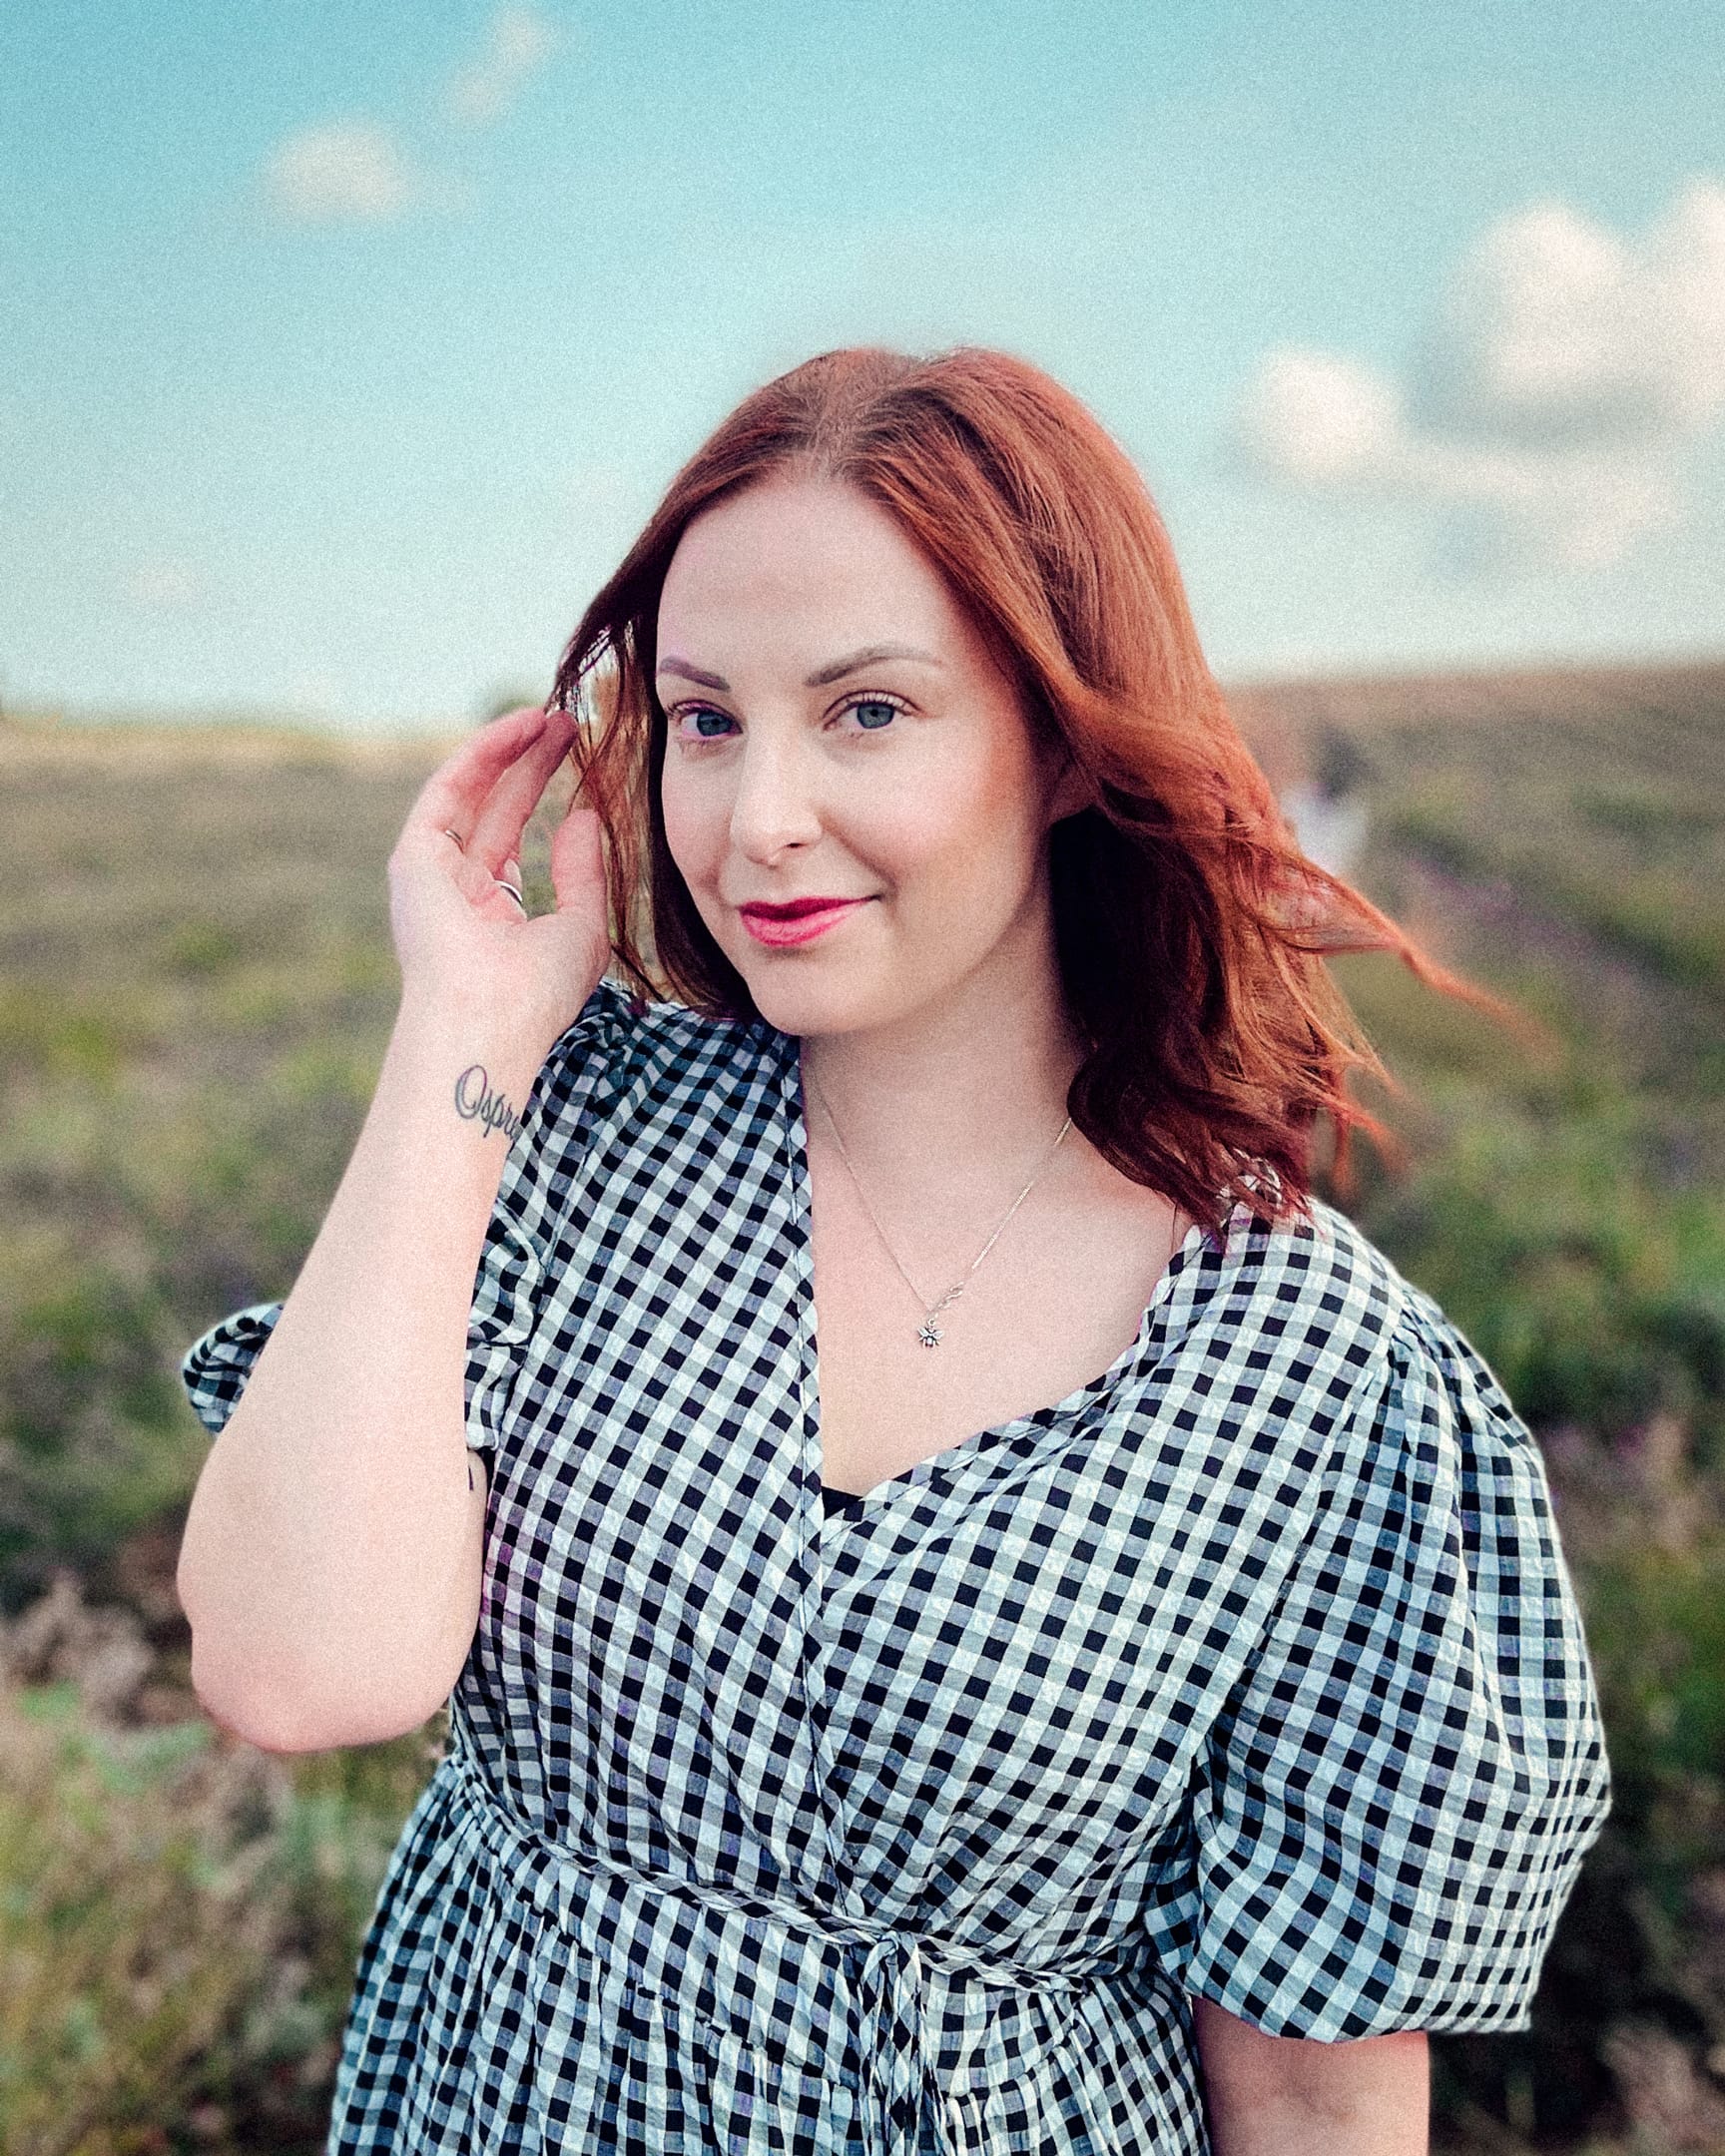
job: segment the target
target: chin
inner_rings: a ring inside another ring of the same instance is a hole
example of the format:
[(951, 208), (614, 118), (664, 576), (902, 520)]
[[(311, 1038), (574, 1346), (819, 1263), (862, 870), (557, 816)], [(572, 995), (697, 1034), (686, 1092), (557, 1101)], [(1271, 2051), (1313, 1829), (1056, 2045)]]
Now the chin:
[(764, 968), (758, 965), (739, 969), (763, 1018), (782, 1032), (798, 1036), (849, 1031), (873, 1021), (872, 1001), (863, 988), (837, 976), (817, 980), (812, 972), (804, 979), (789, 978), (791, 968)]

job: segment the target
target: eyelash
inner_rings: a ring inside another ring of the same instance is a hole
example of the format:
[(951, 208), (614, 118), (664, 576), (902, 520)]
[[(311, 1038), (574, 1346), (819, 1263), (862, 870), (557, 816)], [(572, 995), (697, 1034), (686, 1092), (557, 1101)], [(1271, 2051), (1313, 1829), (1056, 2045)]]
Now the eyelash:
[[(676, 739), (685, 746), (703, 747), (730, 738), (726, 736), (681, 735), (677, 730), (682, 720), (709, 711), (729, 720), (731, 715), (720, 711), (718, 707), (692, 702), (682, 702), (667, 712), (667, 718)], [(832, 716), (836, 718), (846, 712), (862, 706), (879, 705), (903, 713), (910, 708), (896, 697), (878, 692), (859, 692), (842, 705)], [(892, 731), (889, 727), (859, 730), (864, 735), (883, 734)]]

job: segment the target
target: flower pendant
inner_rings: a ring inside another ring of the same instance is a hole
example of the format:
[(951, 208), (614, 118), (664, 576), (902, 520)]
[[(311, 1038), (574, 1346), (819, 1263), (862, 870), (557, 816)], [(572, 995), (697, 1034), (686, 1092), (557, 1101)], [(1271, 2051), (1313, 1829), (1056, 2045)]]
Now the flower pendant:
[(925, 1319), (919, 1328), (917, 1337), (920, 1344), (931, 1348), (938, 1346), (942, 1338), (940, 1331), (931, 1319)]

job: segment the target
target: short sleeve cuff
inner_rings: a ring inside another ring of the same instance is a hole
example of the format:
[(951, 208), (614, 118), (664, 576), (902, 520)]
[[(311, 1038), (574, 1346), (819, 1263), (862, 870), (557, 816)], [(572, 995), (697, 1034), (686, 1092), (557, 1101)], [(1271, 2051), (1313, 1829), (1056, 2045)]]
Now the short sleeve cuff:
[(179, 1376), (192, 1406), (212, 1438), (220, 1434), (240, 1400), (258, 1358), (284, 1309), (282, 1300), (246, 1307), (226, 1317), (197, 1340), (182, 1357)]
[(1196, 1891), (1171, 1974), (1267, 2033), (1341, 2040), (1411, 2029), (1440, 2032), (1524, 2030), (1554, 1928), (1610, 1808), (1610, 1778), (1593, 1675), (1536, 1445), (1494, 1383), (1432, 1313), (1417, 1307), (1387, 1345), (1386, 1384), (1369, 1386), (1338, 1460), (1330, 1499), (1247, 1672), (1212, 1731), (1194, 1797)]

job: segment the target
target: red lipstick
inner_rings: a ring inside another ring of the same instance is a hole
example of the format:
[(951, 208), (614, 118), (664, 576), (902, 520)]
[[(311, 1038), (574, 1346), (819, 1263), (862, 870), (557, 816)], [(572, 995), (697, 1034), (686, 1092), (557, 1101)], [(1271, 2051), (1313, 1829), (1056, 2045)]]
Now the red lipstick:
[(813, 896), (782, 902), (753, 902), (739, 908), (746, 927), (756, 940), (770, 947), (786, 947), (812, 941), (869, 900), (829, 896)]

